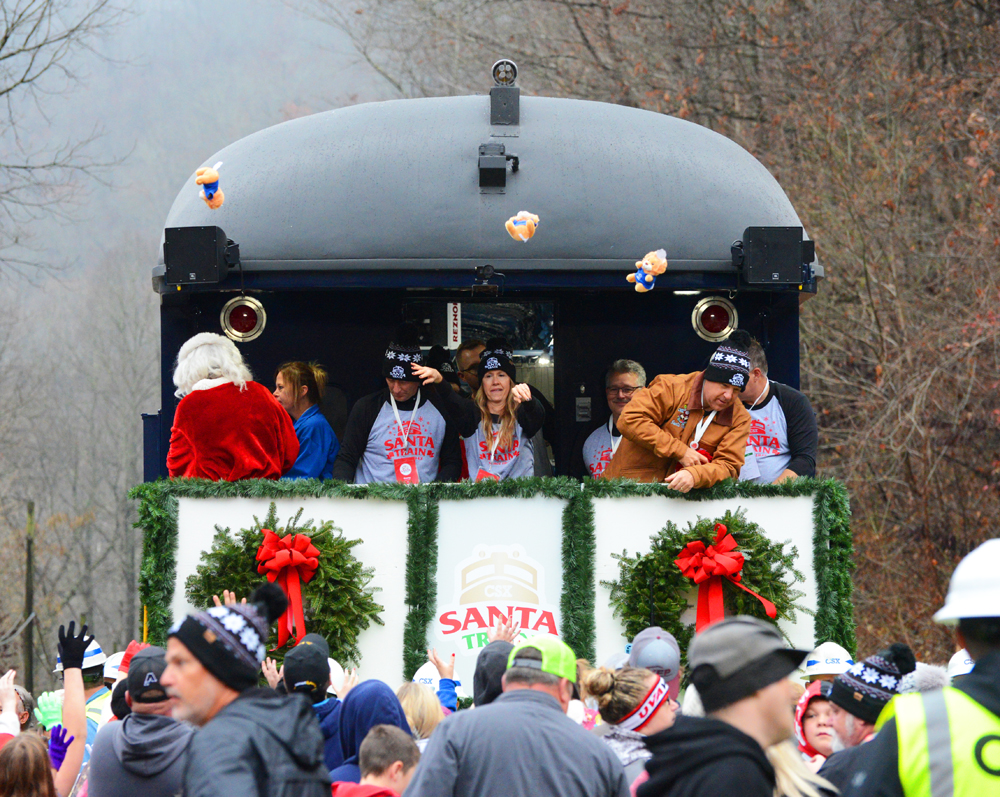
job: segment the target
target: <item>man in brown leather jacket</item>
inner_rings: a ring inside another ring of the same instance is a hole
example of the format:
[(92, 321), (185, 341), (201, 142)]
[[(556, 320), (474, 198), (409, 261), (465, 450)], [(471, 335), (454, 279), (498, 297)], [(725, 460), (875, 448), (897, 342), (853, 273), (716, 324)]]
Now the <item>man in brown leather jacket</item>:
[(644, 482), (664, 482), (680, 492), (709, 487), (728, 478), (737, 478), (743, 465), (751, 418), (738, 397), (748, 382), (750, 361), (747, 353), (751, 336), (737, 329), (718, 348), (704, 371), (681, 375), (662, 375), (655, 378), (645, 390), (638, 391), (619, 417), (617, 426), (624, 439), (602, 477), (608, 479), (623, 477)]

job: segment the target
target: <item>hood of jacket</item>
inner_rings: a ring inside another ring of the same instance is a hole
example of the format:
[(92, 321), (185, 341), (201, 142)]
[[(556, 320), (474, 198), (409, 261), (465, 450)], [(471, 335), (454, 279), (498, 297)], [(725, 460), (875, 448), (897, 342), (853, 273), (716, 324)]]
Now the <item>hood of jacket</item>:
[(412, 736), (412, 732), (405, 717), (401, 704), (392, 689), (380, 680), (367, 680), (351, 689), (342, 702), (339, 721), (341, 746), (345, 765), (356, 765), (360, 745), (372, 727), (381, 724), (387, 724), (395, 726)]
[(140, 777), (152, 777), (166, 770), (185, 752), (194, 728), (169, 717), (149, 714), (130, 713), (121, 722), (113, 742), (114, 753), (124, 769)]
[(273, 690), (265, 688), (252, 688), (241, 693), (239, 697), (222, 710), (217, 716), (250, 722), (259, 729), (260, 748), (265, 750), (279, 745), (302, 770), (309, 771), (323, 765), (323, 739), (311, 703), (302, 695), (282, 695)]
[(346, 782), (335, 782), (332, 787), (332, 797), (399, 797), (398, 794), (390, 789), (379, 786)]
[(742, 757), (754, 762), (760, 769), (762, 774), (773, 786), (775, 778), (774, 770), (760, 746), (754, 739), (725, 722), (711, 718), (684, 717), (680, 716), (673, 726), (657, 734), (646, 737), (646, 744), (653, 756), (646, 766), (649, 778), (641, 793), (646, 794), (666, 794), (671, 792), (675, 785), (691, 774), (703, 768), (716, 766), (722, 758)]

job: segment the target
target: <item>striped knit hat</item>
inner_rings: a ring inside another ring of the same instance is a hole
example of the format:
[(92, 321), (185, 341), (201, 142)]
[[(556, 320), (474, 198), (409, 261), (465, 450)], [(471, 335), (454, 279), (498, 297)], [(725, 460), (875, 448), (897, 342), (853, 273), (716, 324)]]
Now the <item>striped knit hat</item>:
[(866, 722), (874, 725), (883, 707), (898, 693), (902, 676), (914, 671), (917, 662), (910, 647), (902, 643), (895, 643), (889, 648), (853, 665), (848, 671), (836, 676), (829, 699), (847, 712)]
[(751, 366), (748, 350), (751, 342), (750, 334), (742, 330), (737, 329), (720, 345), (710, 359), (709, 363), (704, 372), (704, 380), (732, 385), (742, 392), (748, 383)]
[(223, 605), (190, 615), (171, 629), (168, 636), (177, 638), (221, 683), (240, 692), (256, 686), (261, 663), (265, 657), (270, 624), (280, 617), (287, 605), (287, 599), (280, 587), (268, 582), (256, 589), (246, 604)]

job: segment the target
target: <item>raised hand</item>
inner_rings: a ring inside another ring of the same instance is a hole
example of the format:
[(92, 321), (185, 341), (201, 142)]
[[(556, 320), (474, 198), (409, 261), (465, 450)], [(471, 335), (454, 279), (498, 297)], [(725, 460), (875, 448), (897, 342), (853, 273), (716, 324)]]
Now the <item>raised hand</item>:
[(68, 631), (61, 624), (58, 634), (59, 642), (58, 647), (60, 659), (64, 669), (81, 669), (87, 647), (94, 638), (93, 636), (87, 636), (88, 625), (82, 625), (78, 637), (75, 633), (75, 621), (70, 621)]
[(530, 401), (532, 397), (530, 387), (523, 382), (512, 387), (511, 392), (515, 405), (519, 405), (520, 403)]
[(489, 644), (498, 640), (509, 642), (513, 642), (520, 631), (520, 624), (515, 621), (512, 616), (509, 620), (501, 620), (497, 626), (489, 628), (487, 634)]
[[(237, 605), (237, 599), (235, 593), (225, 589), (223, 592), (224, 604), (226, 606), (230, 606)], [(223, 606), (223, 601), (221, 601), (217, 595), (213, 595), (213, 601), (215, 606)], [(243, 606), (247, 603), (247, 599), (243, 598), (240, 602)]]
[(45, 729), (50, 730), (60, 722), (62, 718), (62, 699), (60, 695), (54, 692), (50, 691), (42, 694), (38, 697), (37, 706), (34, 711), (34, 715), (40, 725)]
[(58, 771), (61, 767), (66, 756), (67, 751), (70, 745), (74, 740), (76, 736), (70, 736), (67, 730), (61, 724), (57, 724), (52, 727), (49, 743), (49, 754), (53, 769)]
[(449, 658), (443, 659), (436, 653), (436, 649), (433, 648), (428, 650), (428, 659), (437, 669), (439, 673), (439, 677), (454, 680), (455, 658), (455, 654), (451, 654)]
[(412, 373), (425, 385), (439, 383), (443, 382), (443, 377), (439, 371), (431, 367), (414, 364), (411, 367)]
[(274, 660), (267, 656), (262, 664), (262, 671), (269, 685), (272, 689), (276, 688), (283, 678), (283, 665), (279, 670)]

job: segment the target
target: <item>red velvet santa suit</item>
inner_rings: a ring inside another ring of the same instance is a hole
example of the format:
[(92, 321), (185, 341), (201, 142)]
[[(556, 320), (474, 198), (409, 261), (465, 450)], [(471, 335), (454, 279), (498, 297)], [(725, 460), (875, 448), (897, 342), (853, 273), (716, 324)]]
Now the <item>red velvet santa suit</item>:
[(298, 455), (299, 445), (290, 416), (265, 387), (249, 380), (242, 392), (234, 383), (226, 381), (206, 389), (194, 389), (179, 402), (175, 415), (167, 462), (170, 477), (205, 478), (218, 481), (232, 481), (251, 478), (278, 479), (292, 467)]

